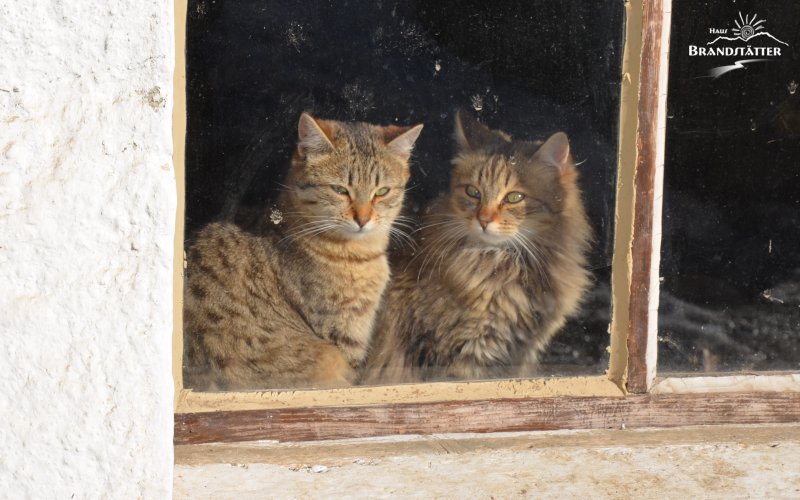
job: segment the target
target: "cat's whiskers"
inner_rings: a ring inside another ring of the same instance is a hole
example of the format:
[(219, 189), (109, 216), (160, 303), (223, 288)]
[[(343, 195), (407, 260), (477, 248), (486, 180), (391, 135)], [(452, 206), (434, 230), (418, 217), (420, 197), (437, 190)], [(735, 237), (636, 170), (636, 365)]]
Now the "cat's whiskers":
[(289, 224), (286, 225), (288, 231), (294, 231), (298, 230), (322, 223), (328, 222), (333, 223), (339, 223), (336, 219), (328, 216), (324, 216), (310, 220), (305, 220), (301, 218), (289, 217), (292, 219)]
[(415, 229), (415, 225), (412, 222), (400, 219), (395, 219), (394, 224), (403, 227), (410, 229)]
[(413, 238), (408, 234), (401, 229), (396, 227), (390, 227), (390, 235), (396, 237), (395, 240), (404, 245), (408, 245), (409, 249), (413, 251), (417, 249), (417, 245)]
[(412, 218), (398, 215), (392, 224), (389, 228), (390, 236), (394, 236), (396, 240), (405, 245), (408, 245), (411, 251), (417, 250), (417, 245), (414, 239), (411, 235), (413, 234), (414, 227)]
[(317, 236), (318, 235), (339, 228), (344, 227), (344, 224), (334, 219), (328, 217), (324, 220), (309, 222), (293, 227), (295, 231), (289, 234), (280, 240), (279, 243), (286, 241), (293, 242), (301, 238)]
[(409, 246), (410, 250), (414, 251), (418, 249), (418, 245), (412, 235), (413, 233), (412, 228), (406, 226), (401, 224), (395, 224), (389, 228), (390, 235), (398, 237), (402, 239)]
[(410, 221), (402, 220), (397, 220), (396, 218), (393, 225), (400, 227), (407, 231), (411, 235), (415, 234), (417, 227), (417, 225)]
[(515, 235), (512, 237), (508, 241), (514, 249), (513, 257), (515, 265), (522, 269), (522, 281), (527, 284), (528, 278), (528, 266), (525, 265), (525, 261), (523, 251), (520, 247), (521, 243), (516, 239)]
[(426, 220), (429, 219), (439, 220), (439, 222), (434, 222), (424, 223), (414, 232), (420, 232), (435, 227), (439, 227), (442, 229), (447, 229), (451, 227), (457, 227), (462, 225), (463, 223), (460, 218), (447, 214), (433, 214), (435, 215), (426, 216)]
[(520, 227), (520, 231), (515, 235), (531, 258), (531, 262), (536, 268), (537, 272), (548, 288), (550, 287), (549, 275), (545, 271), (542, 262), (544, 260), (543, 250), (530, 238), (524, 234), (524, 231), (530, 231)]
[(427, 214), (424, 216), (424, 220), (432, 219), (433, 220), (454, 220), (458, 219), (458, 217), (454, 215), (450, 214)]
[(313, 215), (302, 212), (280, 212), (281, 222), (285, 223), (289, 231), (296, 230), (315, 224), (328, 221), (332, 222), (336, 220), (329, 215)]
[(284, 188), (278, 191), (287, 192), (295, 192), (299, 190), (297, 187), (293, 187), (279, 182), (274, 183), (281, 187)]
[(424, 256), (423, 260), (418, 269), (417, 282), (421, 279), (421, 276), (427, 262), (435, 253), (437, 243), (445, 236), (441, 234), (437, 239), (430, 243), (426, 243), (422, 250), (410, 260), (406, 267), (407, 269), (420, 255)]
[[(447, 235), (446, 231), (445, 233), (439, 233), (431, 240), (422, 244), (422, 250), (412, 257), (403, 270), (404, 273), (419, 256), (424, 254), (425, 258), (420, 268), (420, 273), (418, 273), (418, 281), (425, 263), (432, 253), (436, 251), (438, 243), (442, 241)], [(451, 225), (454, 228), (461, 223), (451, 217), (452, 220), (446, 222), (450, 225), (444, 229), (448, 229)], [(440, 225), (439, 223), (435, 224), (424, 225), (415, 230), (413, 234), (436, 225)]]
[(460, 224), (452, 227), (446, 227), (444, 231), (431, 243), (431, 247), (420, 267), (417, 278), (419, 282), (422, 273), (430, 259), (434, 257), (434, 265), (438, 258), (442, 259), (448, 251), (455, 247), (465, 236)]
[(525, 266), (530, 267), (532, 266), (538, 276), (546, 282), (549, 287), (548, 279), (539, 255), (535, 247), (531, 247), (525, 240), (524, 236), (518, 234), (517, 240), (524, 252), (523, 259), (526, 253), (529, 258), (524, 260)]
[(322, 223), (328, 222), (332, 223), (335, 221), (329, 217), (325, 217), (324, 220), (319, 220), (309, 221), (299, 224), (291, 225), (290, 230), (300, 231), (313, 226), (317, 226)]
[(324, 227), (320, 228), (315, 228), (309, 229), (305, 231), (292, 234), (279, 241), (279, 243), (285, 241), (290, 242), (294, 242), (300, 239), (318, 235), (334, 228), (332, 227)]
[(440, 222), (431, 223), (420, 226), (415, 232), (420, 232), (426, 229), (439, 226), (448, 225), (462, 224), (460, 220), (450, 219), (452, 220), (447, 220)]
[[(414, 255), (409, 261), (404, 268), (403, 271), (404, 273), (410, 266), (420, 255), (429, 253), (429, 247), (437, 242), (442, 236), (442, 233), (436, 235), (436, 239), (432, 240), (434, 243), (426, 242), (421, 245), (422, 250)], [(424, 224), (418, 227), (410, 233), (413, 235), (435, 225), (439, 225), (439, 223), (435, 224)], [(448, 216), (449, 221), (440, 224), (444, 224), (450, 222), (453, 226), (458, 222), (452, 218)], [(424, 237), (423, 240), (424, 243)]]
[[(439, 253), (438, 269), (441, 273), (441, 265), (445, 256), (449, 254), (452, 249), (457, 245), (460, 244), (464, 235), (458, 235), (458, 228), (456, 228), (454, 232), (456, 233), (457, 238), (452, 238), (448, 241), (449, 245)], [(449, 273), (449, 272), (455, 262), (454, 259), (451, 259), (450, 264), (444, 272)]]
[(281, 215), (290, 216), (295, 216), (298, 218), (330, 218), (330, 215), (313, 215), (298, 211), (283, 211)]

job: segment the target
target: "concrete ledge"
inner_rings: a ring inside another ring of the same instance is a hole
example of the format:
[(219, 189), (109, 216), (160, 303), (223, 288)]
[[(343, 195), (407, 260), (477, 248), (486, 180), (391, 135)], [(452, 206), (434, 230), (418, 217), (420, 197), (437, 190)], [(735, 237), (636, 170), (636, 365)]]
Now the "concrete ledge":
[(514, 497), (567, 498), (585, 494), (597, 498), (657, 497), (662, 498), (800, 498), (800, 424), (775, 425), (725, 426), (632, 430), (568, 431), (526, 433), (414, 436), (305, 443), (251, 443), (175, 446), (175, 498), (297, 498), (301, 497), (352, 498), (417, 497), (433, 498), (510, 498)]

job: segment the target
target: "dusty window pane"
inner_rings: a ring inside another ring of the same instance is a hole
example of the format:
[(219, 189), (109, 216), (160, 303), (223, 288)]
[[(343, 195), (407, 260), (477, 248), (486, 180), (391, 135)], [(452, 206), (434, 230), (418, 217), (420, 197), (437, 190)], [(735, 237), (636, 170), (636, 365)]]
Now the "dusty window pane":
[(673, 2), (663, 228), (662, 280), (659, 321), (659, 368), (678, 371), (793, 370), (800, 368), (800, 147), (800, 101), (798, 63), (800, 6), (783, 1), (761, 2), (751, 7), (718, 3), (681, 1)]
[[(280, 206), (281, 191), (298, 187), (285, 185), (292, 155), (298, 148), (298, 128), (309, 133), (306, 147), (326, 147), (324, 135), (339, 127), (324, 120), (403, 126), (425, 125), (414, 144), (403, 212), (407, 226), (399, 225), (422, 251), (401, 235), (392, 239), (388, 253), (395, 278), (410, 266), (421, 266), (420, 276), (438, 272), (445, 265), (461, 267), (461, 261), (447, 262), (459, 246), (425, 262), (424, 232), (416, 230), (436, 197), (451, 190), (451, 164), (459, 146), (454, 138), (457, 110), (461, 110), (468, 140), (500, 140), (496, 154), (508, 169), (532, 161), (554, 166), (566, 143), (577, 173), (592, 237), (585, 266), (592, 275), (580, 308), (550, 342), (543, 342), (539, 363), (523, 376), (603, 372), (607, 367), (609, 300), (624, 14), (622, 1), (544, 2), (329, 2), (219, 1), (189, 1), (187, 52), (186, 249), (196, 244), (200, 230), (216, 220), (237, 223), (250, 238), (288, 223)], [(495, 213), (476, 214), (474, 224), (492, 224), (494, 216), (514, 205), (553, 220), (562, 213), (565, 198), (541, 180), (521, 197), (509, 188), (498, 198)], [(258, 304), (236, 303), (230, 291), (212, 290), (191, 280), (191, 276), (212, 272), (189, 252), (186, 293), (203, 299), (210, 294), (220, 305), (204, 312), (206, 322), (225, 321), (231, 314), (259, 315)], [(248, 337), (219, 337), (213, 349), (206, 345), (200, 366), (185, 365), (188, 387), (192, 387), (192, 372), (205, 369), (223, 370), (233, 362), (218, 353), (239, 348), (239, 362), (257, 366), (258, 335), (270, 335), (263, 331)], [(552, 299), (552, 284), (534, 276), (542, 269), (560, 276), (539, 252), (518, 241), (520, 257), (531, 270), (526, 282), (539, 286), (537, 298), (551, 310), (560, 307), (562, 299)], [(521, 356), (498, 357), (499, 370), (477, 370), (476, 376), (508, 377)], [(321, 196), (356, 196), (344, 186), (353, 178), (332, 184)], [(217, 249), (218, 261), (238, 254), (223, 240)], [(569, 159), (544, 175), (549, 182), (561, 178)], [(331, 276), (331, 292), (353, 288)], [(461, 198), (479, 200), (479, 196), (460, 185)], [(224, 384), (196, 384), (202, 390), (228, 389)], [(193, 342), (187, 330), (185, 358), (190, 361)], [(386, 143), (406, 129), (385, 129)], [(543, 321), (540, 312), (525, 310), (533, 324)], [(525, 337), (529, 328), (514, 324), (509, 330)], [(319, 281), (312, 278), (305, 291), (319, 293)], [(535, 148), (550, 137), (547, 155)], [(455, 354), (468, 351), (462, 342), (451, 349)], [(285, 289), (277, 282), (272, 290), (280, 296)], [(503, 132), (519, 142), (504, 144)], [(301, 120), (303, 111), (319, 123)], [(399, 317), (415, 306), (391, 312)], [(417, 344), (431, 341), (422, 331)], [(303, 385), (277, 381), (268, 386)], [(315, 322), (299, 313), (299, 322)], [(342, 332), (333, 327), (330, 334), (339, 337)], [(554, 244), (551, 253), (565, 253)], [(507, 315), (519, 316), (512, 305)], [(319, 188), (309, 181), (303, 189)], [(513, 182), (504, 176), (495, 182)], [(562, 145), (559, 130), (567, 135)]]

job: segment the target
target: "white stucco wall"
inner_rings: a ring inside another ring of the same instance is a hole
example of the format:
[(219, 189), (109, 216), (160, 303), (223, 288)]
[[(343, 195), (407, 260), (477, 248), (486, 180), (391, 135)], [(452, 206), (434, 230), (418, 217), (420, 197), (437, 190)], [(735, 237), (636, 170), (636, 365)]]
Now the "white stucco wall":
[(176, 199), (171, 137), (173, 47), (172, 2), (165, 0), (1, 0), (0, 9), (0, 297), (0, 493), (11, 498), (156, 498), (170, 496), (172, 467), (172, 394), (171, 363), (173, 230)]

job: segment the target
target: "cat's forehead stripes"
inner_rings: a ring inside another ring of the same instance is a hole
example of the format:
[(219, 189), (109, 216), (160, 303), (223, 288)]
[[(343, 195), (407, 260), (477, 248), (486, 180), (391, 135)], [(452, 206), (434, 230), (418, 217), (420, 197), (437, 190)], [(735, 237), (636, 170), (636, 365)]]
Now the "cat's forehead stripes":
[(376, 145), (382, 141), (370, 125), (362, 123), (350, 123), (342, 124), (340, 123), (336, 132), (335, 141), (338, 147), (344, 149), (351, 154), (356, 154), (365, 157), (373, 157), (377, 154)]
[(379, 161), (374, 158), (354, 158), (350, 161), (347, 161), (345, 167), (347, 170), (347, 181), (349, 186), (370, 186), (368, 185), (380, 186), (383, 178), (382, 172), (383, 168)]
[(382, 143), (382, 139), (370, 125), (359, 123), (350, 123), (343, 127), (337, 139), (337, 145), (344, 156), (342, 164), (346, 170), (347, 183), (351, 186), (363, 186), (367, 185), (380, 186), (386, 176), (386, 170), (390, 168), (381, 162), (382, 156), (378, 150), (377, 145)]
[(472, 179), (479, 185), (493, 188), (506, 189), (510, 187), (517, 180), (517, 176), (507, 158), (500, 155), (497, 155), (486, 158), (478, 158), (476, 167), (472, 169)]
[(299, 127), (299, 138), (297, 154), (293, 156), (291, 178), (299, 187), (346, 186), (360, 196), (372, 196), (376, 188), (403, 188), (409, 177), (408, 159), (422, 126), (408, 127), (389, 126), (385, 127), (364, 123), (323, 120), (309, 124), (310, 117), (303, 115)]

